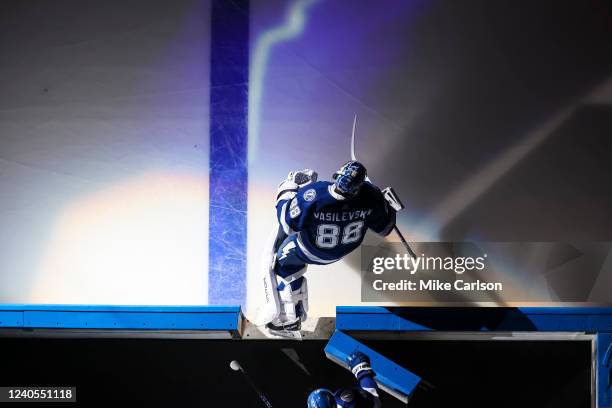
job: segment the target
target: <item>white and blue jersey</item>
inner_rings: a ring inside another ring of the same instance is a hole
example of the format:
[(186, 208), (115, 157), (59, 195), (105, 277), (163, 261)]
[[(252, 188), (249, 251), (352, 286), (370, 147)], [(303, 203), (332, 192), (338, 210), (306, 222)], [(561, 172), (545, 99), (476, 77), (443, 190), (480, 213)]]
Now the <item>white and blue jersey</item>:
[(369, 182), (365, 182), (356, 196), (346, 197), (337, 193), (332, 182), (318, 181), (300, 188), (295, 196), (289, 199), (280, 199), (277, 204), (277, 216), (284, 233), (290, 236), (303, 261), (315, 264), (327, 264), (337, 261), (355, 249), (361, 244), (367, 230), (371, 229), (382, 236), (389, 234), (395, 224), (395, 212), (389, 207), (380, 190)]

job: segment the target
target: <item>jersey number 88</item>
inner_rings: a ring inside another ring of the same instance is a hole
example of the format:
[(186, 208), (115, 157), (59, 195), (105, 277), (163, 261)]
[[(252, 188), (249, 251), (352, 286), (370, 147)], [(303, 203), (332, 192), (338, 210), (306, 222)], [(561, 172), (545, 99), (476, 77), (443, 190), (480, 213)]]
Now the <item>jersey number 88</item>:
[(364, 225), (364, 221), (356, 221), (346, 225), (340, 235), (341, 229), (337, 224), (322, 224), (317, 227), (317, 237), (316, 242), (318, 247), (323, 248), (332, 248), (337, 246), (341, 234), (341, 244), (349, 244), (360, 241), (362, 234), (362, 230)]

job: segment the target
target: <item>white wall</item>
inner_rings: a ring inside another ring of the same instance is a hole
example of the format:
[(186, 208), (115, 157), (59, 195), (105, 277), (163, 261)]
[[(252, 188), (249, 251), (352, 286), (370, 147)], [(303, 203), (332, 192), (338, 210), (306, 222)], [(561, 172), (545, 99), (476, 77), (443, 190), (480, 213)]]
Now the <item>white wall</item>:
[(150, 1), (87, 3), (76, 1), (26, 2), (0, 17), (0, 248), (0, 302), (31, 303), (198, 304), (207, 302), (208, 206), (209, 2), (185, 0), (172, 2)]

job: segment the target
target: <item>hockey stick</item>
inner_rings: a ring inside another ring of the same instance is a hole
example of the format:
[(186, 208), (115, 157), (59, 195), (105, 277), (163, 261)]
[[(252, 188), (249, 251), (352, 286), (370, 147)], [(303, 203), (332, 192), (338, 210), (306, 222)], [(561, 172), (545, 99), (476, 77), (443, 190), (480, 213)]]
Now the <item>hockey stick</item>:
[[(412, 258), (416, 260), (417, 256), (410, 246), (397, 226), (398, 225), (394, 225), (393, 229), (400, 239), (405, 248)], [(355, 144), (356, 124), (357, 116), (355, 113), (354, 120), (352, 129), (351, 144), (351, 160), (357, 160), (355, 150)], [(365, 176), (367, 181), (372, 182), (369, 176)]]
[(242, 367), (238, 361), (234, 360), (230, 362), (230, 368), (235, 371), (242, 373), (251, 387), (255, 392), (258, 396), (264, 405), (268, 408), (273, 408), (270, 402), (254, 383), (246, 372)]

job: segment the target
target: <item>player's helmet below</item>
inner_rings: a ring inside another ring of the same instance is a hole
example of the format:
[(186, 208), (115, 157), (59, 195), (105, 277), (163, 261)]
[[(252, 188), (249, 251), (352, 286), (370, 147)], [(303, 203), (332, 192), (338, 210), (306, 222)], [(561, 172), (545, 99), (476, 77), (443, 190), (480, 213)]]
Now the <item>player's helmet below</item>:
[(328, 389), (320, 388), (310, 393), (308, 397), (307, 406), (309, 408), (336, 408), (337, 406), (335, 398), (332, 392)]
[(352, 160), (343, 165), (339, 170), (334, 173), (333, 178), (335, 182), (335, 187), (337, 191), (344, 195), (350, 196), (355, 195), (358, 193), (366, 178), (367, 174), (366, 168), (359, 162)]

